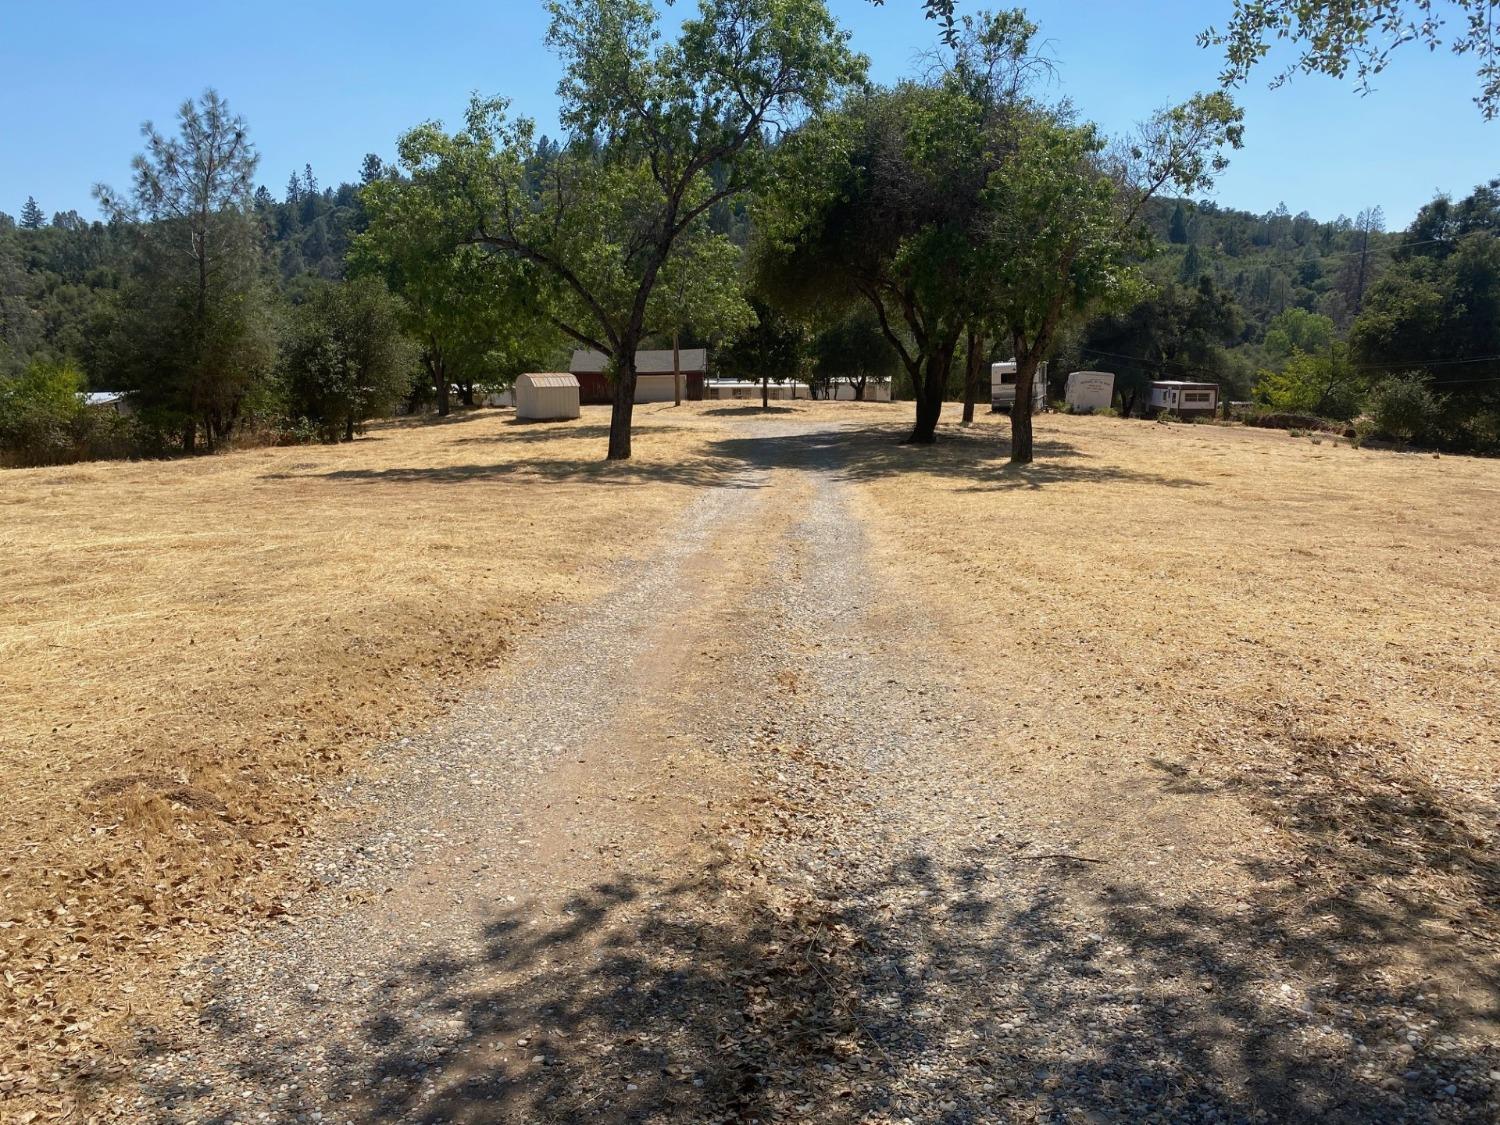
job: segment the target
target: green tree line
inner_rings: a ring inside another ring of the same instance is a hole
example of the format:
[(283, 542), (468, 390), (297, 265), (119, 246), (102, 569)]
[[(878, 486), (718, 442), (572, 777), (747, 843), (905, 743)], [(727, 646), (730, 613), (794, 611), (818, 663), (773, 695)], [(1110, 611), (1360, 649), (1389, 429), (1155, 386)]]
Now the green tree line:
[[(557, 364), (573, 346), (605, 353), (613, 389), (608, 457), (629, 457), (637, 348), (713, 344), (725, 373), (829, 387), (889, 378), (914, 405), (913, 443), (935, 441), (945, 401), (960, 398), (970, 419), (992, 361), (1014, 357), (1019, 367), (1011, 458), (1031, 460), (1030, 375), (1041, 366), (1114, 370), (1121, 409), (1129, 413), (1152, 378), (1207, 378), (1270, 409), (1348, 419), (1367, 413), (1394, 436), (1474, 449), (1495, 446), (1496, 184), (1458, 200), (1436, 198), (1406, 231), (1387, 233), (1378, 207), (1325, 223), (1283, 207), (1259, 216), (1203, 199), (1241, 139), (1241, 115), (1225, 92), (1195, 94), (1110, 138), (1054, 93), (1037, 26), (1022, 12), (933, 8), (940, 40), (921, 75), (878, 86), (821, 0), (706, 0), (672, 32), (649, 1), (552, 3), (548, 42), (562, 63), (563, 137), (548, 139), (500, 98), (476, 98), (459, 129), (424, 123), (397, 139), (395, 162), (368, 155), (355, 182), (323, 187), (305, 165), (277, 198), (264, 186), (250, 128), (215, 91), (184, 103), (171, 129), (147, 128), (126, 189), (97, 188), (103, 220), (46, 212), (29, 197), (18, 220), (0, 214), (0, 440), (21, 459), (213, 449), (238, 440), (346, 439), (398, 406), (446, 413), (528, 368)], [(131, 418), (104, 421), (76, 393), (87, 388), (127, 393)]]

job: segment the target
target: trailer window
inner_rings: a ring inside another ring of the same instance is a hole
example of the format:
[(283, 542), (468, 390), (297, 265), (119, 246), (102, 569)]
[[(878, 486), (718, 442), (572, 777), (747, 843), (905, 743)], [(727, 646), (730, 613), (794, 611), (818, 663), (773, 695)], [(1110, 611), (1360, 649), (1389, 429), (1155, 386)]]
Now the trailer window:
[(1205, 403), (1211, 401), (1211, 393), (1204, 391), (1190, 391), (1184, 393), (1184, 401)]

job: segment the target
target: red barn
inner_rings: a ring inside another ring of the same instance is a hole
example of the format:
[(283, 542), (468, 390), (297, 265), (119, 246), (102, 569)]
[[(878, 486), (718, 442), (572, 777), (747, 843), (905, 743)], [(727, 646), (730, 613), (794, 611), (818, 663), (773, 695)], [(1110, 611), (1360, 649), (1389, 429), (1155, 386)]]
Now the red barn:
[[(673, 352), (669, 350), (641, 350), (636, 353), (636, 381), (635, 403), (672, 401), (676, 398), (673, 375)], [(591, 350), (578, 350), (573, 353), (570, 370), (579, 382), (581, 402), (585, 404), (609, 404), (612, 400), (610, 387), (605, 374), (609, 360), (603, 353)], [(680, 370), (683, 378), (683, 399), (693, 401), (702, 400), (707, 358), (707, 350), (700, 348), (686, 348), (679, 351)]]

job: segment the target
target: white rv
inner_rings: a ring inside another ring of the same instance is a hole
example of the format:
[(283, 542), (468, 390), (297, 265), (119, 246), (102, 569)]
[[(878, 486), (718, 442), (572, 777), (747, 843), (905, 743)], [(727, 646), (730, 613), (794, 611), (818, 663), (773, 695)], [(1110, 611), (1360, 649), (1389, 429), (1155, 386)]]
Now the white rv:
[[(1017, 363), (1013, 360), (993, 364), (991, 370), (991, 406), (993, 412), (1008, 412), (1015, 403), (1016, 391)], [(1047, 364), (1043, 363), (1038, 366), (1034, 379), (1032, 398), (1032, 413), (1045, 409), (1047, 388), (1046, 382)]]

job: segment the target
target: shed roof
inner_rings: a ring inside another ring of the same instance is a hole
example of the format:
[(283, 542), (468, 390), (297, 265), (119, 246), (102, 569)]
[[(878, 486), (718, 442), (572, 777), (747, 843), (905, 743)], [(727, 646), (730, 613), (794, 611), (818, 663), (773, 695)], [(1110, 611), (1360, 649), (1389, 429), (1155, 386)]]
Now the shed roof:
[(1219, 385), (1215, 383), (1198, 382), (1174, 380), (1155, 380), (1152, 385), (1156, 387), (1169, 387), (1191, 389), (1213, 389), (1217, 390)]
[(103, 391), (101, 392), (84, 392), (81, 396), (86, 406), (98, 406), (111, 405), (124, 400), (126, 396), (125, 392)]
[(577, 380), (573, 374), (564, 372), (541, 372), (539, 373), (525, 373), (518, 377), (518, 384), (523, 382), (531, 388), (553, 387), (572, 388), (576, 389), (579, 385)]
[[(639, 350), (636, 354), (636, 375), (654, 375), (671, 374), (673, 370), (673, 354), (670, 349), (660, 350)], [(606, 369), (610, 360), (601, 351), (583, 349), (574, 351), (570, 365), (570, 371), (580, 374), (602, 374)], [(707, 350), (703, 348), (684, 348), (679, 351), (679, 370), (686, 374), (702, 373), (706, 370)]]

